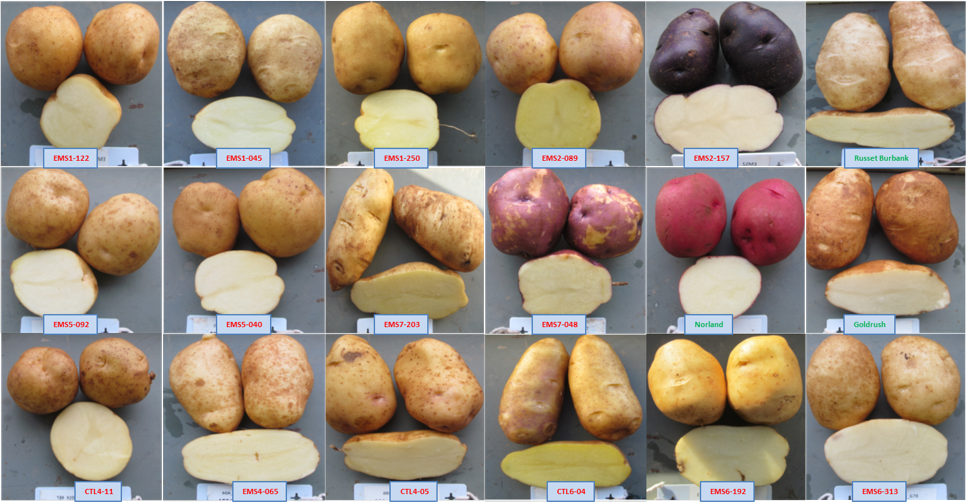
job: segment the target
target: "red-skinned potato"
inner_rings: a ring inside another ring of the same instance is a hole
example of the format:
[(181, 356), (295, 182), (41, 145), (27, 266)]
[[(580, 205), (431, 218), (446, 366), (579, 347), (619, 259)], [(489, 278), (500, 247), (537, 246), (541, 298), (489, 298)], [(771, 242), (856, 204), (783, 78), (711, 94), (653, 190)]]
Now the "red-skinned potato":
[(487, 204), (491, 225), (491, 237), (494, 247), (504, 253), (529, 258), (545, 256), (555, 247), (564, 230), (570, 210), (570, 201), (563, 183), (551, 170), (522, 167), (507, 172), (490, 187), (487, 194)]
[(596, 259), (611, 258), (627, 254), (637, 246), (642, 234), (643, 211), (637, 200), (625, 190), (611, 186), (596, 184), (586, 186), (578, 190), (573, 196), (570, 204), (571, 208), (564, 234), (566, 241), (579, 252)]
[(731, 239), (741, 255), (757, 266), (765, 266), (774, 264), (786, 258), (796, 249), (804, 232), (805, 220), (803, 203), (800, 195), (793, 185), (782, 179), (768, 179), (757, 182), (742, 192), (732, 208)]
[(657, 235), (661, 244), (668, 253), (679, 258), (703, 256), (711, 252), (718, 243), (727, 225), (727, 213), (725, 196), (719, 183), (708, 175), (700, 173), (669, 180), (661, 189), (656, 199), (655, 210), (655, 218)]

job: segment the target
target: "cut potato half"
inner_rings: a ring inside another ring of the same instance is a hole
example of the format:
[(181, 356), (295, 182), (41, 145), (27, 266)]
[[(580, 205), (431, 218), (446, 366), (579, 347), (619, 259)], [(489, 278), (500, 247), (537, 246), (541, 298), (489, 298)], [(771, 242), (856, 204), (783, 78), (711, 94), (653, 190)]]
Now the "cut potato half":
[(678, 470), (690, 481), (699, 485), (703, 481), (754, 481), (757, 487), (772, 484), (781, 478), (786, 468), (786, 458), (789, 452), (788, 441), (772, 428), (763, 426), (737, 427), (713, 425), (693, 429), (682, 437), (676, 444), (675, 453)]
[(51, 428), (50, 439), (54, 455), (66, 470), (81, 479), (92, 481), (106, 480), (115, 477), (123, 471), (131, 457), (133, 450), (133, 446), (127, 424), (107, 406), (91, 402), (77, 402), (67, 407), (57, 416)]
[(40, 125), (43, 133), (51, 145), (60, 148), (99, 148), (104, 147), (112, 131), (121, 119), (121, 107), (117, 99), (94, 77), (82, 74), (72, 76), (60, 84), (44, 105), (41, 116)]
[(590, 314), (602, 304), (608, 302), (612, 296), (612, 279), (608, 269), (573, 250), (563, 250), (524, 263), (518, 271), (518, 283), (523, 301), (523, 309), (532, 314)]
[(462, 464), (467, 448), (455, 435), (427, 430), (380, 433), (358, 435), (348, 440), (341, 450), (345, 455), (345, 465), (353, 470), (373, 476), (394, 480), (409, 480), (442, 476), (457, 469)]
[(679, 292), (682, 308), (686, 314), (731, 314), (736, 317), (748, 310), (754, 303), (761, 290), (761, 272), (750, 262), (741, 256), (713, 256), (701, 258), (684, 272), (679, 283)]
[(270, 148), (272, 154), (284, 151), (290, 143), (296, 127), (295, 122), (288, 118), (285, 109), (274, 102), (258, 98), (238, 96), (218, 100), (210, 103), (197, 113), (192, 124), (192, 130), (197, 139), (211, 148)]
[(857, 113), (841, 111), (820, 111), (810, 116), (806, 121), (806, 131), (827, 140), (840, 143), (850, 143), (871, 147), (896, 148), (929, 148), (940, 144), (951, 138), (955, 131), (955, 124), (950, 117), (940, 112), (919, 108), (897, 108), (885, 112), (865, 113)]
[(294, 431), (257, 429), (202, 436), (188, 443), (182, 450), (184, 466), (187, 473), (199, 479), (230, 484), (234, 481), (296, 481), (314, 473), (320, 460), (320, 454), (312, 441)]
[(603, 441), (556, 441), (509, 453), (501, 463), (501, 468), (508, 477), (534, 487), (545, 488), (548, 481), (594, 481), (597, 487), (617, 486), (630, 476), (631, 468), (624, 453), (615, 444)]
[(916, 315), (947, 307), (950, 302), (950, 294), (947, 286), (935, 271), (920, 265), (911, 265), (889, 260), (876, 260), (853, 267), (832, 277), (827, 284), (825, 295), (829, 302), (838, 307), (857, 314), (879, 314)]
[(54, 249), (28, 252), (11, 263), (10, 276), (17, 298), (26, 309), (39, 316), (46, 314), (86, 314), (97, 300), (98, 288), (96, 278), (88, 265), (79, 255), (67, 249)]
[(353, 285), (350, 296), (352, 301), (360, 311), (381, 314), (424, 314), (433, 319), (443, 318), (466, 306), (468, 301), (463, 280), (456, 272), (441, 269), (426, 263), (414, 262), (397, 266), (391, 269), (358, 281)]
[(355, 129), (360, 135), (360, 140), (367, 148), (423, 148), (432, 149), (439, 140), (439, 123), (436, 103), (432, 98), (420, 92), (400, 89), (379, 91), (368, 96), (362, 101), (361, 114), (355, 121)]
[(516, 134), (521, 143), (528, 148), (588, 148), (595, 143), (601, 128), (601, 119), (599, 107), (595, 97), (587, 86), (576, 80), (565, 79), (550, 83), (538, 83), (526, 89), (519, 101), (516, 118)]
[(947, 461), (947, 441), (943, 434), (928, 425), (901, 419), (877, 419), (867, 421), (838, 431), (826, 440), (824, 449), (827, 461), (836, 474), (847, 483), (854, 481), (904, 481), (911, 484), (929, 480)]
[(273, 258), (264, 253), (248, 251), (228, 251), (206, 258), (198, 267), (195, 278), (195, 288), (204, 309), (222, 314), (268, 314), (278, 305), (285, 288), (284, 282), (277, 274), (277, 266)]

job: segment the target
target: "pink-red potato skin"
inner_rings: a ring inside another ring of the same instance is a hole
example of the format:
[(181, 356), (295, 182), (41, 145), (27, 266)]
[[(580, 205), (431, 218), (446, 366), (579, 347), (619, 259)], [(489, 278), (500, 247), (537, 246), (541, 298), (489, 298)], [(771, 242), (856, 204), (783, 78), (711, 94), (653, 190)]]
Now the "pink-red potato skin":
[(786, 258), (796, 249), (804, 232), (805, 220), (803, 203), (800, 195), (793, 185), (782, 179), (767, 179), (753, 184), (741, 193), (732, 208), (731, 229), (731, 239), (741, 255), (757, 266), (765, 266), (775, 264)]
[(655, 216), (657, 237), (666, 251), (675, 257), (682, 258), (703, 256), (711, 252), (718, 243), (727, 225), (726, 199), (720, 184), (708, 175), (700, 173), (670, 180), (662, 187), (656, 199)]
[(600, 259), (617, 257), (628, 253), (636, 247), (642, 235), (643, 210), (637, 200), (625, 190), (611, 186), (597, 184), (586, 186), (580, 189), (573, 195), (570, 206), (571, 208), (564, 234), (566, 241), (576, 250), (590, 257)]
[(487, 204), (491, 225), (491, 241), (496, 249), (506, 254), (530, 258), (545, 256), (554, 248), (562, 235), (570, 212), (570, 201), (563, 183), (551, 170), (522, 167), (507, 172), (490, 187), (487, 194)]

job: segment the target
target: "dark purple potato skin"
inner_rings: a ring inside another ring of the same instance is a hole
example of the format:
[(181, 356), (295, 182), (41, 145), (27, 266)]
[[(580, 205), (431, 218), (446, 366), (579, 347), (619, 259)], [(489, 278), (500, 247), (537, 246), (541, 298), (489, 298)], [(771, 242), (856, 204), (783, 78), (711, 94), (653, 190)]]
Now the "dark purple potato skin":
[(744, 83), (762, 88), (777, 97), (784, 95), (801, 80), (804, 70), (803, 60), (795, 35), (786, 24), (771, 11), (748, 2), (741, 2), (730, 5), (720, 17), (721, 49), (728, 64), (739, 76)]
[(718, 25), (715, 19), (706, 11), (694, 8), (671, 21), (660, 37), (657, 48), (649, 66), (649, 76), (652, 83), (665, 94), (691, 93), (711, 84), (715, 74), (719, 51)]

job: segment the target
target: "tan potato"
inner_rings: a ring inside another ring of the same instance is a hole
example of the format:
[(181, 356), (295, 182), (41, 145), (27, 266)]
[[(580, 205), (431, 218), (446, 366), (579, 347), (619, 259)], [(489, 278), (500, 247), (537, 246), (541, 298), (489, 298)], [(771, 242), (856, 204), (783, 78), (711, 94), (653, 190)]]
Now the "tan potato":
[(224, 9), (208, 2), (197, 2), (181, 11), (175, 20), (168, 35), (166, 53), (176, 79), (181, 88), (190, 94), (206, 98), (212, 98), (231, 88), (236, 81), (246, 60), (246, 48), (245, 37), (239, 26)]
[(551, 439), (557, 428), (558, 419), (562, 408), (569, 356), (563, 342), (553, 338), (544, 338), (530, 345), (523, 354), (508, 379), (501, 398), (498, 419), (499, 425), (508, 439), (515, 443), (534, 445), (543, 443)]
[(173, 358), (169, 370), (168, 381), (175, 396), (186, 411), (197, 424), (210, 431), (218, 433), (230, 432), (236, 429), (244, 416), (244, 405), (241, 378), (237, 363), (230, 348), (213, 333), (206, 333), (201, 340), (188, 345)]
[(883, 350), (881, 355), (882, 367), (882, 381), (887, 400), (894, 411), (902, 418), (931, 425), (938, 425), (950, 417), (957, 408), (961, 389), (961, 379), (959, 369), (947, 350), (937, 342), (920, 336), (902, 336), (891, 341)]
[(314, 384), (314, 375), (304, 347), (293, 338), (286, 335), (268, 335), (260, 338), (250, 345), (243, 358), (241, 376), (243, 389), (245, 412), (252, 421), (265, 428), (284, 428), (296, 423), (302, 417)]
[(466, 427), (481, 410), (484, 398), (483, 391), (475, 376), (453, 347), (437, 339), (425, 338), (406, 345), (399, 354), (393, 369), (395, 379), (408, 411), (411, 416), (429, 427), (440, 432), (455, 433)]
[(260, 179), (247, 184), (240, 195), (239, 208), (242, 226), (258, 247), (273, 257), (290, 257), (309, 249), (322, 235), (325, 224), (325, 201), (323, 193), (308, 176), (292, 168), (277, 168), (266, 172)]
[(643, 58), (643, 31), (637, 18), (625, 8), (610, 2), (597, 2), (584, 7), (575, 13), (565, 26), (560, 39), (559, 58), (561, 68), (568, 76), (581, 82), (595, 92), (603, 92), (616, 89), (626, 84), (635, 76)]
[(441, 192), (437, 192), (413, 185), (409, 185), (399, 189), (393, 197), (393, 213), (397, 224), (424, 249), (449, 268), (462, 272), (470, 272), (476, 269), (482, 262), (484, 254), (484, 221), (481, 211), (469, 200)]
[(326, 268), (331, 289), (337, 291), (356, 282), (369, 266), (384, 236), (390, 217), (394, 187), (392, 176), (387, 171), (380, 169), (364, 169), (362, 173), (348, 189), (339, 210), (337, 219), (330, 233), (326, 257)]
[(742, 419), (754, 424), (773, 425), (786, 421), (795, 415), (801, 406), (803, 394), (801, 372), (796, 356), (783, 336), (756, 336), (745, 339), (734, 348), (729, 356), (726, 374), (729, 404)]
[(79, 383), (77, 367), (67, 353), (60, 349), (49, 347), (35, 347), (24, 351), (10, 370), (7, 377), (7, 390), (14, 402), (22, 409), (30, 413), (41, 414), (53, 413), (62, 409), (71, 403), (77, 394)]
[(45, 104), (41, 113), (40, 126), (45, 138), (56, 148), (101, 148), (106, 145), (111, 133), (121, 119), (121, 107), (117, 99), (94, 77), (84, 74), (75, 74), (61, 83)]
[(460, 16), (443, 13), (431, 13), (418, 18), (409, 25), (406, 35), (407, 56), (409, 71), (414, 83), (426, 94), (434, 95), (446, 92), (453, 94), (464, 91), (471, 83), (478, 72), (482, 62), (482, 52), (474, 31), (470, 23)]
[(945, 261), (954, 253), (959, 242), (958, 224), (951, 210), (948, 190), (939, 178), (926, 172), (912, 171), (892, 176), (880, 186), (875, 198), (876, 215), (888, 239), (897, 249), (915, 262), (930, 264)]
[(617, 441), (635, 433), (643, 421), (643, 412), (639, 401), (631, 386), (625, 369), (619, 357), (608, 343), (595, 335), (584, 335), (578, 339), (573, 349), (569, 363), (568, 377), (570, 390), (576, 411), (581, 424), (588, 432), (601, 439), (609, 441)]
[(262, 481), (267, 479), (278, 481), (295, 481), (306, 477), (315, 472), (321, 458), (318, 449), (312, 441), (295, 431), (254, 429), (202, 436), (188, 443), (182, 450), (184, 469), (192, 476), (199, 479), (229, 484), (235, 481)]
[(252, 71), (257, 84), (268, 97), (276, 101), (287, 103), (295, 102), (309, 94), (319, 73), (323, 55), (323, 45), (318, 32), (308, 23), (294, 15), (283, 14), (271, 17), (257, 26), (250, 36), (247, 49), (248, 57), (248, 64)]
[(89, 203), (89, 195), (85, 185), (73, 175), (63, 170), (37, 168), (26, 172), (16, 181), (10, 191), (7, 202), (5, 220), (8, 231), (15, 237), (37, 248), (56, 248), (67, 242), (80, 228), (87, 214)]
[(824, 177), (813, 189), (806, 202), (806, 259), (809, 265), (820, 270), (829, 270), (844, 267), (856, 259), (864, 248), (872, 217), (874, 194), (870, 177), (861, 169), (846, 169), (839, 167)]
[(374, 348), (364, 339), (354, 335), (344, 335), (335, 341), (325, 360), (326, 391), (326, 422), (334, 429), (344, 434), (357, 434), (376, 431), (388, 422), (394, 415), (397, 404), (391, 372), (385, 362)]
[(28, 252), (12, 262), (10, 268), (10, 277), (16, 297), (26, 309), (39, 316), (47, 314), (86, 314), (96, 301), (98, 294), (97, 280), (87, 263), (78, 255), (69, 249), (59, 248)]
[(410, 480), (442, 476), (455, 470), (462, 464), (467, 448), (455, 435), (425, 430), (368, 434), (355, 436), (347, 441), (340, 451), (346, 455), (344, 461), (347, 468), (373, 476), (393, 480)]
[(815, 65), (816, 81), (827, 102), (838, 110), (862, 112), (878, 104), (885, 95), (891, 81), (889, 66), (890, 45), (883, 30), (871, 15), (860, 13), (851, 13), (833, 23), (823, 43)]
[(157, 207), (141, 195), (129, 193), (115, 196), (94, 208), (79, 231), (77, 244), (79, 253), (90, 266), (102, 272), (113, 275), (127, 275), (137, 270), (150, 259), (160, 240), (160, 221)]
[(81, 354), (79, 362), (80, 377), (79, 381), (82, 392), (91, 400), (111, 408), (116, 408), (140, 402), (147, 396), (156, 375), (150, 371), (149, 361), (146, 355), (129, 341), (119, 338), (102, 338), (87, 345)]
[(856, 338), (846, 335), (832, 335), (824, 340), (812, 353), (806, 372), (806, 392), (810, 408), (817, 422), (824, 427), (835, 430), (840, 430), (862, 422), (872, 411), (877, 403), (881, 385), (878, 371), (875, 360), (868, 348)]
[(157, 22), (150, 12), (142, 6), (130, 3), (122, 3), (98, 12), (87, 28), (84, 40), (84, 54), (93, 71), (102, 79), (112, 84), (119, 85), (135, 84), (148, 75), (154, 65), (160, 41), (160, 30)]
[(912, 101), (926, 108), (940, 110), (951, 108), (966, 102), (966, 54), (953, 44), (949, 34), (934, 11), (921, 1), (903, 1), (894, 3), (888, 12), (893, 46), (893, 68), (904, 94)]
[(54, 91), (76, 68), (83, 54), (84, 40), (80, 27), (73, 15), (61, 6), (30, 7), (17, 15), (10, 24), (5, 37), (5, 46), (8, 64), (15, 78), (25, 85), (41, 91)]
[(194, 182), (184, 188), (173, 204), (172, 223), (179, 246), (186, 251), (198, 254), (206, 258), (219, 253), (233, 249), (235, 244), (240, 225), (238, 206), (238, 197), (229, 189), (218, 183)]
[(391, 87), (398, 76), (405, 52), (405, 45), (402, 33), (386, 9), (377, 3), (372, 2), (355, 5), (344, 10), (335, 20), (331, 33), (333, 66), (337, 80), (343, 88), (355, 94), (368, 94)]
[[(514, 93), (521, 94), (534, 84), (548, 82), (556, 69), (558, 56), (558, 46), (548, 31), (545, 20), (537, 14), (523, 13), (512, 17), (502, 22), (490, 33), (486, 46), (487, 59), (498, 81)], [(520, 40), (526, 41), (521, 45)]]
[(712, 424), (722, 417), (726, 404), (726, 386), (724, 372), (716, 358), (696, 343), (685, 339), (677, 339), (662, 345), (655, 354), (648, 373), (648, 386), (654, 403), (665, 416), (681, 423), (698, 426)]
[(101, 481), (113, 478), (122, 472), (132, 456), (133, 446), (128, 427), (122, 418), (103, 405), (90, 402), (76, 402), (64, 409), (53, 422), (50, 432), (50, 442), (54, 455), (66, 471), (83, 480)]

